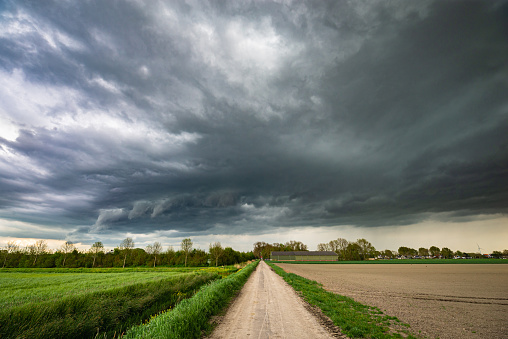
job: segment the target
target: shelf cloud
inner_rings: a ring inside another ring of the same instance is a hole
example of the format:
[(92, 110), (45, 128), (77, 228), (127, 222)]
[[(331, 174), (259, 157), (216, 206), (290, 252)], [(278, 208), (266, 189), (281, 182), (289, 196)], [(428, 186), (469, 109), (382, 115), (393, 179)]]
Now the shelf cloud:
[[(0, 6), (0, 219), (40, 225), (63, 233), (61, 237), (86, 242), (99, 237), (174, 232), (182, 236), (263, 234), (282, 229), (337, 227), (343, 225), (366, 228), (416, 224), (432, 218), (445, 222), (477, 221), (479, 217), (504, 216), (508, 211), (508, 3), (504, 1), (295, 1), (211, 2), (204, 1), (110, 2), (94, 1), (48, 2), (8, 1)], [(28, 237), (26, 228), (0, 227), (0, 236)]]

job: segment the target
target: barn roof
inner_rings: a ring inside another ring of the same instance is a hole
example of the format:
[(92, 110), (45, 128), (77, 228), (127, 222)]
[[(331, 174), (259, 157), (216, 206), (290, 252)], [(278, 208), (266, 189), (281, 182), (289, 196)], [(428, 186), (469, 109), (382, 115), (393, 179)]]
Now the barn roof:
[(271, 252), (272, 257), (273, 256), (339, 256), (333, 251), (275, 251)]

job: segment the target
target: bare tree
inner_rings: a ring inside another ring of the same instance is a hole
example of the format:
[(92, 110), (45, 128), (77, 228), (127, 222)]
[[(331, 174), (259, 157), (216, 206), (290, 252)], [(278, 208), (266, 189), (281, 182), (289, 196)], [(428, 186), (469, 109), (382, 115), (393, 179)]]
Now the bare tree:
[(320, 243), (319, 245), (318, 243), (317, 250), (320, 251), (331, 251), (330, 244), (328, 243)]
[(148, 245), (146, 248), (146, 252), (150, 255), (154, 254), (154, 268), (156, 267), (156, 263), (157, 255), (159, 255), (162, 251), (162, 244), (161, 246), (160, 242), (156, 242), (152, 245)]
[(154, 258), (154, 267), (156, 266), (156, 262), (157, 256), (161, 253), (163, 248), (160, 242), (154, 242), (153, 248)]
[(307, 251), (307, 245), (306, 245), (299, 241), (292, 240), (287, 242), (283, 245), (285, 246), (286, 250), (291, 251)]
[(134, 247), (134, 242), (132, 238), (128, 237), (121, 242), (120, 246), (120, 250), (123, 252), (124, 256), (123, 264), (123, 268), (125, 268), (126, 259)]
[(65, 262), (68, 255), (70, 253), (75, 250), (75, 246), (71, 241), (67, 241), (61, 246), (60, 250), (63, 254), (64, 257), (62, 267), (65, 267)]
[(215, 242), (214, 244), (210, 244), (209, 246), (209, 250), (212, 260), (215, 260), (215, 265), (217, 268), (218, 264), (218, 261), (220, 258), (224, 253), (224, 248), (222, 247), (220, 242)]
[(37, 240), (35, 243), (35, 244), (28, 246), (30, 254), (34, 255), (34, 258), (33, 265), (35, 265), (37, 258), (41, 255), (47, 252), (48, 246), (45, 240)]
[(332, 240), (328, 243), (318, 244), (318, 250), (327, 251), (332, 251), (336, 252), (339, 256), (339, 258), (343, 260), (345, 259), (347, 250), (349, 243), (350, 242), (343, 238), (337, 238), (339, 239)]
[(91, 247), (89, 251), (92, 255), (93, 259), (93, 263), (92, 267), (96, 266), (95, 265), (96, 259), (99, 254), (104, 252), (104, 248), (103, 243), (99, 241), (100, 242), (95, 242)]
[(182, 240), (181, 244), (181, 248), (182, 250), (185, 254), (185, 268), (186, 266), (188, 255), (190, 253), (193, 244), (190, 238), (186, 238)]
[(6, 264), (7, 259), (9, 255), (9, 254), (17, 252), (19, 249), (19, 245), (14, 241), (9, 241), (5, 247), (5, 255), (3, 264), (2, 268), (4, 268)]

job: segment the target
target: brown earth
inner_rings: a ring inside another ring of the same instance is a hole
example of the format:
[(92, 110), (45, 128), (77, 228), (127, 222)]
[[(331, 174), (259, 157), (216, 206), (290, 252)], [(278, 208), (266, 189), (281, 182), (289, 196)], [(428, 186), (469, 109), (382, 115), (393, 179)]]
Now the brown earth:
[(312, 310), (281, 277), (271, 270), (265, 262), (261, 261), (245, 285), (224, 316), (215, 319), (219, 324), (209, 338), (338, 338), (346, 338), (338, 333), (331, 333), (327, 328), (338, 330), (332, 326), (322, 317), (317, 317), (313, 314)]
[(450, 339), (471, 338), (508, 339), (508, 265), (470, 264), (315, 264), (277, 264), (286, 271), (320, 282), (326, 290), (350, 297), (361, 303), (378, 307), (387, 315), (395, 316), (404, 322), (410, 324), (410, 329), (417, 335), (432, 338)]

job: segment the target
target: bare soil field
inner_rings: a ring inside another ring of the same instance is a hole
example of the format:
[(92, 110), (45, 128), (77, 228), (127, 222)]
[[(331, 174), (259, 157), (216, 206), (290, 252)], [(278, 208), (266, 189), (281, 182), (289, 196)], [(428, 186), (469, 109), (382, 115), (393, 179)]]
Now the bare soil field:
[(447, 339), (472, 338), (508, 339), (508, 265), (428, 264), (371, 265), (365, 264), (334, 265), (306, 264), (276, 264), (286, 271), (320, 282), (326, 290), (350, 297), (361, 303), (379, 307), (385, 314), (398, 317), (402, 321), (411, 325), (411, 330), (423, 337)]
[(328, 324), (324, 323), (324, 319), (315, 316), (309, 311), (308, 307), (291, 287), (285, 283), (281, 277), (271, 270), (262, 260), (228, 310), (225, 316), (215, 319), (219, 324), (209, 338), (315, 338), (346, 338), (338, 333), (330, 333)]

